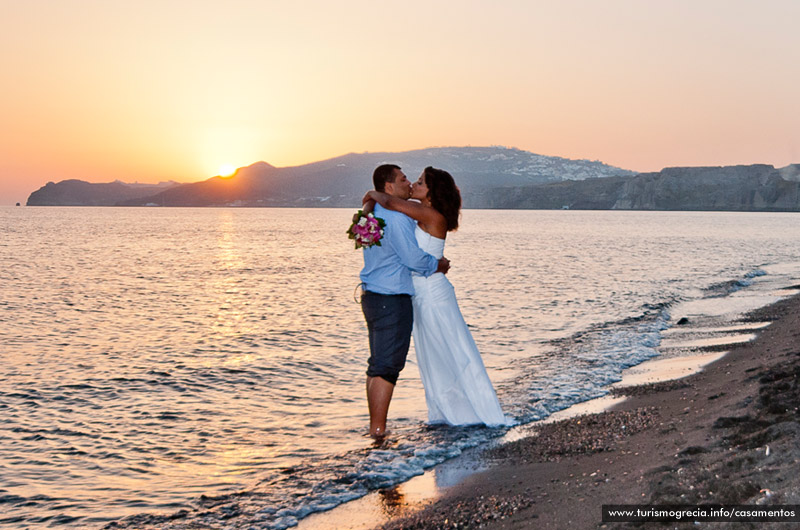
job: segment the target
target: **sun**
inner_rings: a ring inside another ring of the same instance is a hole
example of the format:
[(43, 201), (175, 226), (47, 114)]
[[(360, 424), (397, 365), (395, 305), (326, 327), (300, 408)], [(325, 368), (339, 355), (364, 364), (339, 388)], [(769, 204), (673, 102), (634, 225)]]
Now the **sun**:
[(219, 167), (219, 175), (224, 177), (231, 176), (235, 173), (237, 169), (234, 165), (230, 164), (224, 164)]

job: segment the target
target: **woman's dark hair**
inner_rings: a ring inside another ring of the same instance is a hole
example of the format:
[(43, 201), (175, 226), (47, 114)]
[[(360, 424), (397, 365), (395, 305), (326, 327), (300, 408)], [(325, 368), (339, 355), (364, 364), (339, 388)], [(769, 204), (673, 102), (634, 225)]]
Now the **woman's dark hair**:
[(447, 231), (453, 231), (458, 228), (459, 216), (461, 205), (461, 197), (459, 189), (456, 185), (452, 176), (446, 171), (428, 166), (424, 171), (424, 177), (432, 207), (444, 216), (447, 224)]

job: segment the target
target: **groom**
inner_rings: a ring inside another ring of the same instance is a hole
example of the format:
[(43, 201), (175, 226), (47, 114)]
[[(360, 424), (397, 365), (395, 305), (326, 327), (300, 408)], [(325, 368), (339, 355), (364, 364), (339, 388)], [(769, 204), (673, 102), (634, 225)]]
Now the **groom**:
[[(428, 276), (436, 272), (446, 273), (449, 268), (449, 261), (444, 258), (439, 260), (421, 250), (417, 245), (414, 233), (415, 224), (412, 219), (401, 213), (386, 209), (376, 204), (373, 214), (386, 222), (380, 246), (375, 245), (364, 249), (364, 266), (360, 275), (363, 286), (361, 302), (369, 333), (370, 356), (368, 363), (366, 387), (370, 417), (370, 433), (373, 438), (379, 439), (385, 437), (387, 415), (394, 388), (400, 372), (404, 367), (409, 347), (413, 323), (413, 313), (411, 297), (414, 293), (411, 275), (412, 271)], [(411, 183), (398, 165), (386, 164), (374, 169), (373, 182), (375, 189), (406, 201), (411, 195)]]

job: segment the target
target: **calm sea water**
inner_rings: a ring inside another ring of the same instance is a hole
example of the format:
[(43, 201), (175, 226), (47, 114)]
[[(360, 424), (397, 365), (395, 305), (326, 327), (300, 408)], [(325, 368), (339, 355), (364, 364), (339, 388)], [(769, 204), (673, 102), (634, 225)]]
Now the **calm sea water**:
[[(354, 298), (361, 258), (344, 234), (353, 210), (244, 209), (0, 208), (0, 524), (18, 528), (99, 528), (113, 522), (121, 528), (287, 528), (305, 516), (420, 474), (424, 469), (503, 434), (503, 429), (429, 427), (413, 354), (397, 388), (390, 412), (391, 442), (377, 449), (368, 437), (364, 377), (367, 342), (362, 313)], [(774, 300), (778, 289), (796, 283), (800, 272), (800, 225), (796, 214), (534, 211), (468, 211), (463, 212), (461, 229), (449, 237), (446, 253), (454, 265), (449, 275), (505, 410), (520, 423), (535, 421), (569, 405), (603, 394), (624, 368), (657, 355), (662, 332), (689, 306), (730, 307), (742, 292), (759, 304)]]

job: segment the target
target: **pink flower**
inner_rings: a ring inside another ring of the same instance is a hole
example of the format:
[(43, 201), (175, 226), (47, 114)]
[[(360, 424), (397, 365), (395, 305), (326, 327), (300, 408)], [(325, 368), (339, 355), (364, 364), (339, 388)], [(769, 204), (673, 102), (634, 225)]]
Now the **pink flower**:
[(381, 245), (380, 241), (384, 234), (383, 228), (386, 224), (382, 219), (374, 217), (371, 213), (365, 215), (360, 209), (353, 217), (352, 222), (348, 230), (348, 238), (355, 240), (355, 248), (368, 247), (374, 245)]

